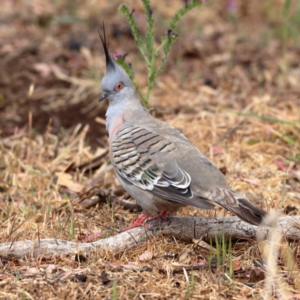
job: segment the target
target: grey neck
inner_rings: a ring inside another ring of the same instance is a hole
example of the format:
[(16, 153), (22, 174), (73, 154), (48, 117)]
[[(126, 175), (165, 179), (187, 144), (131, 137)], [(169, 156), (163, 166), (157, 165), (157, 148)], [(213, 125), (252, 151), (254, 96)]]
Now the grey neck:
[(119, 102), (109, 101), (109, 106), (106, 112), (106, 128), (110, 136), (116, 122), (119, 122), (123, 117), (123, 121), (133, 117), (137, 115), (137, 114), (141, 116), (146, 112), (145, 111), (143, 107), (140, 103), (138, 99), (139, 98), (133, 98), (129, 99), (123, 99), (123, 101)]

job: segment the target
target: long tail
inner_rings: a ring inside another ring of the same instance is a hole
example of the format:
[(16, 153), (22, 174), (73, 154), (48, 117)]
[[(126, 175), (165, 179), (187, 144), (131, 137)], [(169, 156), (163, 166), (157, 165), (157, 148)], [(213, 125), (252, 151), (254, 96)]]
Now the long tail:
[[(232, 212), (238, 216), (243, 220), (251, 224), (256, 225), (260, 225), (263, 220), (266, 217), (267, 213), (260, 208), (254, 205), (245, 199), (243, 198), (238, 198), (239, 204), (239, 210), (232, 210)], [(231, 210), (228, 208), (227, 208), (227, 209)]]
[(243, 220), (251, 224), (256, 225), (260, 225), (263, 220), (266, 217), (267, 213), (260, 208), (254, 205), (244, 198), (239, 197), (239, 196), (232, 191), (230, 190), (226, 190), (225, 194), (227, 199), (224, 201), (218, 201), (217, 203), (224, 208), (230, 211), (236, 215)]
[(243, 220), (251, 224), (255, 225), (259, 225), (263, 220), (266, 217), (267, 213), (260, 208), (254, 205), (245, 199), (240, 197), (233, 191), (229, 189), (218, 189), (215, 192), (213, 199), (214, 199), (214, 203), (224, 208), (233, 213)]

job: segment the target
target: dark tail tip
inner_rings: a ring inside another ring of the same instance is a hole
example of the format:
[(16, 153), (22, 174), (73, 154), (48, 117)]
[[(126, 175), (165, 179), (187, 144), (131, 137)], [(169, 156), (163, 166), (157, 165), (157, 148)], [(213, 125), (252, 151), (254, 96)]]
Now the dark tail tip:
[(114, 69), (115, 67), (114, 61), (111, 58), (109, 54), (108, 47), (108, 43), (106, 37), (104, 21), (103, 23), (103, 37), (98, 29), (98, 33), (102, 43), (106, 58), (106, 65), (107, 69)]
[(264, 219), (266, 217), (267, 213), (258, 207), (249, 202), (245, 199), (244, 198), (240, 198), (238, 199), (240, 206), (239, 204), (240, 211), (238, 215), (240, 218), (249, 223), (255, 225), (260, 225)]

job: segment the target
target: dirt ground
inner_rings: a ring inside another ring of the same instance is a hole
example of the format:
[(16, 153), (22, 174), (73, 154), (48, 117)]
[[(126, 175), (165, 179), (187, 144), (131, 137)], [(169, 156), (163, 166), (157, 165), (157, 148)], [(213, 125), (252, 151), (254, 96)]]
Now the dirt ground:
[[(105, 23), (111, 53), (128, 54), (126, 60), (132, 64), (137, 82), (145, 93), (147, 82), (147, 71), (125, 19), (117, 10), (122, 1), (87, 0), (81, 1), (6, 0), (1, 3), (0, 22), (0, 243), (50, 238), (79, 242), (88, 242), (116, 234), (135, 220), (140, 212), (126, 210), (112, 200), (118, 198), (134, 202), (120, 186), (110, 166), (105, 119), (106, 102), (97, 102), (101, 93), (100, 82), (105, 72), (105, 59), (98, 33), (99, 28)], [(202, 6), (191, 11), (180, 21), (177, 29), (178, 39), (171, 52), (166, 68), (156, 81), (149, 102), (152, 114), (179, 129), (222, 170), (232, 188), (266, 211), (276, 209), (284, 215), (299, 216), (300, 202), (300, 39), (300, 4), (297, 0), (207, 1)], [(187, 243), (168, 236), (160, 236), (130, 250), (117, 253), (94, 252), (86, 256), (66, 255), (55, 257), (22, 257), (0, 254), (0, 299), (261, 299), (265, 294), (266, 268), (256, 263), (266, 261), (262, 244), (254, 240), (236, 240), (221, 246), (223, 263), (207, 264), (217, 258), (195, 243)], [(277, 271), (281, 284), (273, 287), (273, 295), (267, 299), (300, 299), (300, 243), (282, 241), (277, 263)], [(151, 6), (155, 20), (157, 46), (168, 27), (171, 17), (186, 2), (177, 0), (172, 2), (152, 0)], [(125, 3), (133, 12), (142, 33), (146, 33), (147, 25), (141, 2), (130, 0)], [(219, 208), (212, 211), (203, 211), (187, 206), (176, 214), (182, 216), (221, 216), (230, 214)], [(96, 184), (97, 190), (85, 205), (74, 204), (74, 199)], [(218, 242), (213, 241), (211, 247), (218, 249)], [(192, 270), (191, 266), (201, 266), (205, 267)]]

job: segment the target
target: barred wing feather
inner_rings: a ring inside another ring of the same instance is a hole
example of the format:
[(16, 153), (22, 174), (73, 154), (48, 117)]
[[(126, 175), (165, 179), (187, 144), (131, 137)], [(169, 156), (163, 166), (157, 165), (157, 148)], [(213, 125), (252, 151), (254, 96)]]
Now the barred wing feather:
[(189, 187), (191, 182), (189, 174), (180, 168), (177, 164), (175, 158), (175, 154), (176, 148), (173, 142), (163, 136), (148, 130), (139, 126), (128, 126), (118, 131), (112, 143), (112, 161), (119, 175), (126, 180), (144, 190), (154, 190), (155, 187), (166, 188), (171, 191), (175, 191), (182, 195), (191, 196), (192, 194)]

